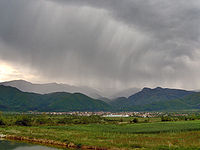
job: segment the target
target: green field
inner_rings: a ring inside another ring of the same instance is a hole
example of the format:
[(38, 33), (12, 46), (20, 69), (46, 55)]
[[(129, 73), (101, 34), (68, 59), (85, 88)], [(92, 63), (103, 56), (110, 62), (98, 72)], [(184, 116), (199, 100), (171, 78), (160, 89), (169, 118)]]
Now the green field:
[(140, 123), (134, 124), (96, 124), (77, 124), (53, 126), (41, 125), (43, 126), (28, 126), (30, 127), (22, 126), (3, 126), (0, 128), (0, 132), (4, 134), (16, 135), (21, 136), (25, 136), (35, 138), (49, 139), (64, 142), (72, 142), (77, 145), (81, 145), (96, 146), (108, 148), (133, 149), (135, 148), (140, 149), (158, 149), (162, 150), (169, 149), (200, 149), (200, 120), (193, 121), (188, 121), (166, 122)]
[[(133, 120), (134, 117), (105, 117), (105, 120), (112, 122), (121, 122), (128, 123), (132, 120)], [(161, 118), (157, 118), (159, 117), (155, 118), (138, 118), (138, 120), (140, 123), (153, 122), (160, 122), (161, 120)]]

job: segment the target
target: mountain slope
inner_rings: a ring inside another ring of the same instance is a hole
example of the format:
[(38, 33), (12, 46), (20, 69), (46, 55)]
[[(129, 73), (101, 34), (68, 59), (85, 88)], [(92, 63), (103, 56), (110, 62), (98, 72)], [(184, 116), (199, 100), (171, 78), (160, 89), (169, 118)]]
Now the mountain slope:
[(154, 89), (146, 88), (144, 88), (139, 92), (127, 98), (123, 97), (124, 98), (119, 98), (111, 102), (110, 104), (122, 110), (145, 110), (162, 109), (173, 108), (173, 107), (175, 103), (177, 107), (183, 108), (185, 106), (183, 106), (185, 102), (183, 101), (178, 100), (181, 99), (192, 94), (196, 94), (194, 93), (196, 92), (183, 90), (177, 89), (171, 89), (158, 87)]
[(0, 110), (3, 111), (35, 111), (33, 110), (42, 111), (97, 111), (106, 110), (110, 109), (110, 106), (106, 103), (102, 101), (94, 99), (91, 98), (83, 94), (79, 93), (72, 94), (70, 93), (63, 92), (47, 94), (42, 95), (42, 94), (29, 93), (20, 91), (16, 88), (0, 85)]
[(200, 109), (200, 93), (194, 93), (183, 97), (179, 99), (168, 100), (164, 101), (152, 102), (154, 103), (143, 105), (137, 105), (130, 107), (123, 108), (128, 111), (128, 110), (145, 111), (170, 111), (185, 110), (196, 109)]
[(30, 82), (28, 82), (24, 80), (14, 80), (12, 81), (4, 82), (0, 83), (0, 85), (9, 86), (14, 87), (22, 91), (26, 92), (30, 92), (42, 94), (46, 94), (56, 92), (65, 92), (74, 93), (78, 92), (79, 93), (83, 93), (91, 97), (96, 99), (97, 98), (101, 97), (101, 92), (95, 89), (88, 87), (80, 86), (80, 87), (64, 84), (51, 83), (43, 84), (34, 84)]
[(136, 105), (140, 105), (149, 104), (153, 102), (163, 101), (175, 99), (179, 99), (182, 98), (187, 95), (193, 94), (195, 92), (183, 90), (177, 89), (173, 89), (157, 87), (157, 88), (152, 89), (148, 88), (144, 88), (142, 91), (135, 94), (129, 97), (128, 100), (130, 103), (131, 104)]
[(139, 105), (124, 107), (123, 110), (130, 111), (170, 111), (187, 110), (196, 109), (196, 107), (192, 105), (188, 104), (184, 102), (179, 99), (174, 99), (172, 100), (162, 101), (154, 102), (150, 104), (143, 105)]
[(39, 94), (30, 93), (26, 93), (22, 92), (16, 88), (4, 86), (0, 85), (0, 106), (1, 110), (17, 111), (22, 110), (22, 111), (27, 110), (33, 110), (37, 109), (37, 108), (43, 101), (43, 97)]
[(186, 96), (180, 100), (183, 102), (193, 106), (194, 107), (200, 109), (200, 92), (196, 93)]
[[(110, 109), (110, 106), (104, 102), (99, 100), (95, 100), (83, 94), (79, 93), (70, 94), (62, 93), (52, 93), (54, 94), (49, 94), (51, 95), (51, 99), (52, 103), (48, 105), (48, 110), (50, 111), (54, 110), (61, 111), (65, 111), (66, 109), (69, 111), (74, 111), (74, 109), (75, 107), (77, 111), (92, 111), (103, 110), (105, 111)], [(48, 96), (50, 95), (45, 95)]]

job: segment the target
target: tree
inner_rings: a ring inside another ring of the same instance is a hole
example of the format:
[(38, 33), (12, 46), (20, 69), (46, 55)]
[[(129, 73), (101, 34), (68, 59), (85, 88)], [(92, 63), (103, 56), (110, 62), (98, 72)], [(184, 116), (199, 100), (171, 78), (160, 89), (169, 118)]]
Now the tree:
[(139, 122), (138, 118), (135, 118), (131, 121), (134, 123), (138, 123)]
[(28, 116), (19, 116), (16, 121), (15, 124), (15, 125), (26, 126), (31, 126), (31, 124), (32, 122), (30, 117)]

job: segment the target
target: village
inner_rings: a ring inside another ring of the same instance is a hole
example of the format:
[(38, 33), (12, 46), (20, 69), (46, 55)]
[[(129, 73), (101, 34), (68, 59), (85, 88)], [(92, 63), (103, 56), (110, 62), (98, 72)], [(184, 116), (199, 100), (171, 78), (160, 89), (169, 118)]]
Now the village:
[(95, 115), (103, 117), (132, 117), (149, 118), (154, 118), (158, 117), (171, 115), (172, 116), (188, 116), (188, 114), (186, 113), (181, 113), (177, 112), (177, 113), (172, 112), (174, 113), (157, 112), (106, 112), (102, 111), (96, 112), (89, 112), (87, 111), (83, 112), (79, 111), (65, 112), (34, 112), (31, 111), (27, 113), (30, 114), (35, 114), (35, 115), (39, 114), (56, 115), (66, 115), (83, 116), (90, 116)]

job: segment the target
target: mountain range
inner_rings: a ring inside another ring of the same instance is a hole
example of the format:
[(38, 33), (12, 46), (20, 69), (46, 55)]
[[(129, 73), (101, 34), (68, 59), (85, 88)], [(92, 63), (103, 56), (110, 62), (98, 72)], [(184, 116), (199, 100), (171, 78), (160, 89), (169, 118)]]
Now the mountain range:
[(29, 82), (28, 82), (24, 80), (12, 80), (14, 81), (9, 81), (0, 83), (0, 85), (9, 86), (14, 87), (22, 91), (27, 92), (37, 93), (42, 94), (46, 94), (56, 92), (61, 92), (78, 93), (83, 93), (91, 97), (96, 98), (102, 97), (101, 94), (103, 94), (99, 91), (95, 89), (88, 87), (81, 86), (79, 87), (66, 84), (51, 83), (41, 84), (36, 84)]
[(138, 88), (131, 88), (119, 91), (113, 92), (113, 90), (111, 90), (108, 92), (103, 92), (99, 90), (86, 86), (76, 86), (65, 84), (51, 83), (41, 84), (37, 84), (33, 83), (23, 80), (11, 80), (13, 81), (9, 81), (0, 83), (0, 85), (9, 86), (14, 87), (22, 91), (27, 92), (37, 93), (42, 94), (46, 94), (55, 92), (59, 92), (78, 93), (82, 93), (91, 97), (95, 99), (101, 99), (106, 100), (107, 98), (112, 99), (114, 99), (120, 97), (127, 97), (135, 93), (140, 91), (140, 89)]
[[(110, 99), (103, 97), (98, 98), (100, 99), (93, 98), (88, 95), (88, 97), (85, 93), (77, 92), (64, 91), (59, 84), (54, 84), (57, 86), (50, 86), (51, 84), (39, 85), (41, 84), (35, 85), (25, 81), (25, 82), (20, 87), (18, 83), (16, 87), (15, 87), (7, 86), (11, 83), (14, 86), (15, 81), (13, 82), (5, 82), (0, 84), (0, 110), (3, 111), (166, 111), (183, 110), (200, 109), (200, 92), (190, 91), (180, 89), (160, 88), (162, 87), (153, 88), (153, 89), (145, 87), (140, 92), (134, 93), (128, 97), (119, 97), (115, 99)], [(25, 89), (28, 91), (28, 87), (41, 87), (43, 88), (34, 89), (37, 90), (34, 92), (29, 89), (30, 92), (23, 91), (20, 89)], [(45, 85), (47, 87), (54, 87), (58, 86), (60, 89), (60, 91), (53, 91), (55, 89), (49, 88), (45, 89)], [(28, 85), (27, 88), (23, 87), (24, 85)], [(47, 90), (51, 93), (46, 94)], [(24, 81), (17, 81), (18, 82), (23, 83)], [(36, 92), (41, 89), (44, 89), (39, 92)]]

